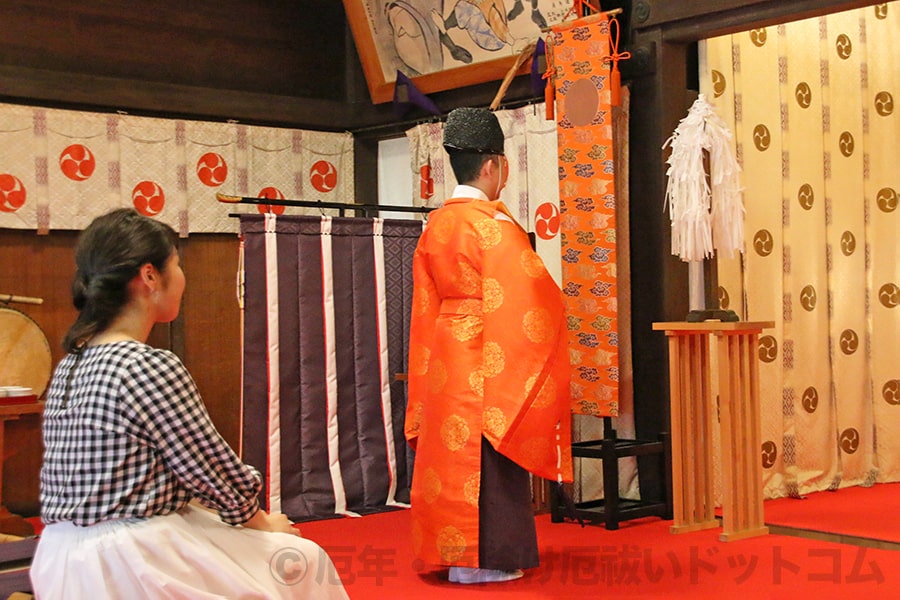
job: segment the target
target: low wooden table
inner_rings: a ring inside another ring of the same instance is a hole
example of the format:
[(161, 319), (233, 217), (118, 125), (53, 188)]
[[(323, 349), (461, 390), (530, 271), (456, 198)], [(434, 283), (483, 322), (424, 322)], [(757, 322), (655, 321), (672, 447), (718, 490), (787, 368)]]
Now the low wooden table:
[(0, 404), (0, 532), (25, 537), (31, 536), (35, 534), (33, 526), (20, 516), (10, 512), (3, 503), (2, 496), (2, 483), (5, 443), (5, 425), (7, 421), (19, 419), (22, 415), (33, 414), (42, 414), (44, 407), (44, 402), (31, 402), (23, 404)]
[(764, 525), (760, 431), (759, 379), (757, 353), (759, 332), (774, 326), (774, 322), (659, 322), (653, 324), (653, 330), (663, 330), (668, 338), (669, 350), (674, 522), (671, 533), (681, 533), (719, 526), (714, 514), (712, 442), (714, 405), (712, 397), (709, 335), (716, 336), (719, 382), (719, 413), (724, 494), (722, 508), (723, 530), (718, 539), (728, 541), (768, 534), (768, 528)]

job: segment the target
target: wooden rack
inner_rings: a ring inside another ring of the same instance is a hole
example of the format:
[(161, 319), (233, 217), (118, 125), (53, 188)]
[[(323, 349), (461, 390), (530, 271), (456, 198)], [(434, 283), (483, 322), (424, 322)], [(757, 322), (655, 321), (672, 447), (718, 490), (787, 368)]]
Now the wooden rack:
[(231, 204), (248, 204), (314, 208), (323, 209), (335, 209), (340, 211), (340, 216), (345, 216), (345, 211), (362, 212), (364, 217), (375, 216), (379, 211), (396, 212), (427, 213), (435, 209), (428, 207), (402, 206), (371, 204), (343, 203), (314, 200), (274, 199), (236, 196), (217, 193), (216, 197), (219, 202)]
[(760, 459), (760, 415), (757, 350), (759, 332), (774, 326), (773, 322), (709, 322), (662, 322), (653, 324), (653, 329), (665, 331), (669, 344), (670, 390), (674, 502), (674, 522), (671, 533), (682, 533), (719, 526), (714, 514), (712, 434), (714, 407), (712, 396), (709, 334), (716, 337), (719, 383), (719, 420), (724, 493), (722, 505), (723, 531), (719, 537), (722, 542), (768, 534), (763, 517), (762, 467)]

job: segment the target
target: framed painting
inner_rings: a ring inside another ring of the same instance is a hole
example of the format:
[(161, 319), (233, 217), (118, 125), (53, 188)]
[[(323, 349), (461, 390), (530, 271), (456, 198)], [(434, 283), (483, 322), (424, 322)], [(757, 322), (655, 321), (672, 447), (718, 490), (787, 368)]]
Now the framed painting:
[[(544, 28), (563, 20), (572, 9), (573, 0), (342, 0), (361, 61), (373, 103), (378, 104), (392, 100), (397, 71), (402, 72), (411, 79), (419, 90), (425, 94), (503, 79), (523, 49), (540, 37)], [(522, 73), (529, 67), (527, 60), (522, 67)]]

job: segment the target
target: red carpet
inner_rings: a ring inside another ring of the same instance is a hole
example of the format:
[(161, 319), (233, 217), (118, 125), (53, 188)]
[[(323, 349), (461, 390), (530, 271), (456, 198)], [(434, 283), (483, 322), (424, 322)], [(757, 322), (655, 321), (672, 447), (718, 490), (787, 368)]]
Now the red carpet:
[(785, 536), (771, 535), (727, 543), (718, 542), (719, 529), (676, 535), (669, 533), (671, 522), (650, 518), (624, 523), (619, 531), (608, 531), (597, 525), (582, 528), (573, 523), (551, 524), (548, 514), (537, 517), (542, 566), (526, 573), (524, 578), (510, 583), (463, 586), (446, 581), (446, 571), (421, 568), (412, 558), (408, 510), (361, 517), (304, 523), (301, 528), (305, 536), (323, 545), (333, 558), (352, 600), (406, 599), (461, 600), (494, 598), (507, 599), (683, 598), (751, 598), (830, 599), (859, 594), (874, 598), (900, 598), (900, 552), (881, 550)]
[(900, 510), (900, 483), (876, 484), (869, 488), (853, 487), (832, 491), (824, 491), (807, 495), (804, 499), (784, 498), (764, 502), (764, 519), (766, 524), (812, 531), (852, 536), (900, 543), (900, 519), (897, 515)]
[[(552, 524), (547, 514), (537, 518), (542, 565), (520, 580), (502, 584), (463, 586), (446, 581), (446, 570), (426, 569), (415, 563), (412, 553), (408, 510), (357, 517), (303, 523), (299, 526), (304, 535), (324, 546), (334, 560), (352, 600), (425, 600), (522, 599), (671, 598), (828, 600), (857, 595), (873, 599), (900, 598), (900, 551), (875, 549), (781, 535), (770, 535), (728, 543), (718, 542), (719, 528), (676, 536), (668, 532), (671, 522), (650, 518), (623, 523), (619, 531), (608, 531), (598, 524), (583, 529), (574, 523)], [(900, 543), (900, 483), (811, 494), (805, 499), (779, 499), (765, 502), (765, 522), (770, 525)]]

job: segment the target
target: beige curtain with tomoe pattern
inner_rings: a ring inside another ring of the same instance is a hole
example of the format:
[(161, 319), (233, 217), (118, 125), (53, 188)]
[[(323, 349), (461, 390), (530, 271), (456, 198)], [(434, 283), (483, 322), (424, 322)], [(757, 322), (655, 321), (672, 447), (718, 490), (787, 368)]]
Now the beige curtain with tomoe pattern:
[(900, 160), (893, 148), (900, 136), (900, 117), (895, 104), (900, 92), (900, 41), (900, 3), (892, 2), (853, 11), (707, 40), (701, 48), (701, 90), (733, 129), (736, 153), (743, 169), (746, 249), (740, 258), (718, 260), (719, 297), (723, 308), (732, 308), (745, 320), (776, 322), (761, 336), (759, 349), (763, 444), (760, 450), (767, 498), (900, 480), (900, 363), (896, 358), (900, 328), (900, 209)]

